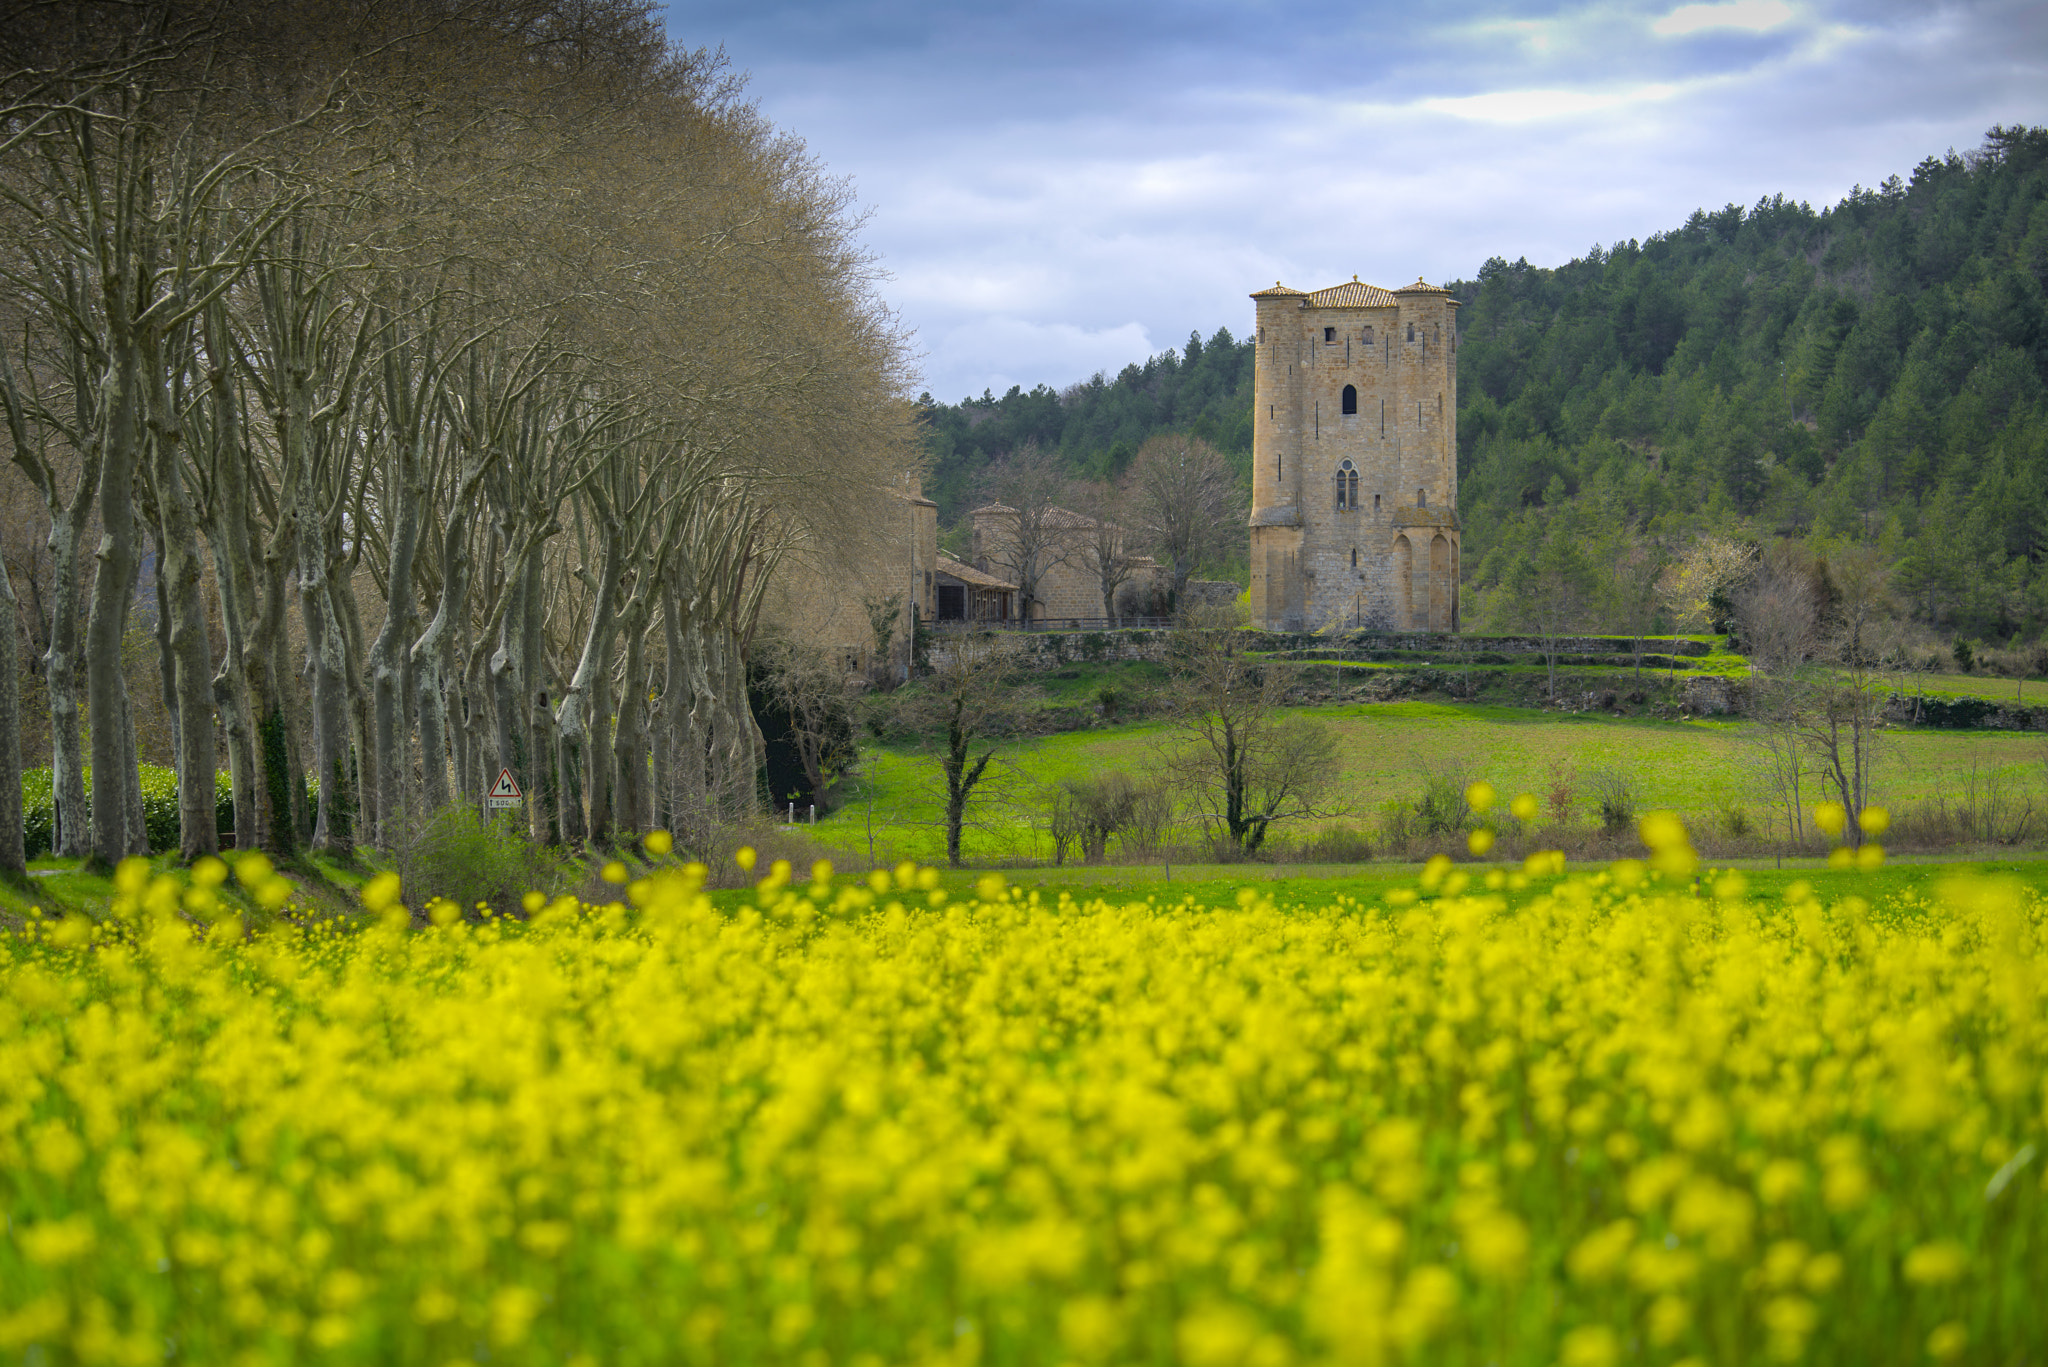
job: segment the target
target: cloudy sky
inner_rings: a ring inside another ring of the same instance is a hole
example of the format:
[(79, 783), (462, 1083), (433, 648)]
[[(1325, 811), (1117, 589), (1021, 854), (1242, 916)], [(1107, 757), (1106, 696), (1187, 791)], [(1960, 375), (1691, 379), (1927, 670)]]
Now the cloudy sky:
[(723, 49), (764, 112), (854, 185), (871, 218), (865, 235), (890, 274), (883, 293), (915, 332), (926, 386), (942, 400), (1044, 382), (1060, 386), (1250, 319), (1248, 293), (1277, 279), (1309, 289), (1357, 276), (1385, 286), (1472, 276), (1490, 255), (1554, 266), (1601, 245), (1675, 227), (1693, 210), (1780, 193), (1821, 206), (1951, 147), (1967, 151), (1993, 123), (2048, 123), (2048, 6), (2032, 0), (1953, 4), (1731, 0), (1727, 3), (1331, 3), (1327, 0), (677, 0), (667, 14), (672, 40)]

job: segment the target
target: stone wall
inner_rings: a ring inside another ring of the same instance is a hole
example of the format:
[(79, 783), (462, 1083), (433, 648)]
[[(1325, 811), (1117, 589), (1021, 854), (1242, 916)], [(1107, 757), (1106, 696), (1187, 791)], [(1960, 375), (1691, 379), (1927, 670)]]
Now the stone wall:
[(1227, 608), (1235, 604), (1244, 590), (1234, 582), (1222, 581), (1190, 580), (1186, 586), (1184, 607)]
[[(1363, 659), (1375, 652), (1405, 652), (1441, 655), (1447, 663), (1487, 653), (1509, 656), (1542, 656), (1547, 644), (1536, 636), (1481, 636), (1441, 633), (1357, 632), (1330, 635), (1303, 633), (1264, 632), (1260, 648), (1298, 653), (1304, 658)], [(1634, 656), (1635, 637), (1582, 636), (1562, 638), (1551, 644), (1562, 655)], [(1669, 656), (1700, 657), (1713, 653), (1711, 645), (1690, 641), (1647, 638), (1646, 650)]]
[(2048, 731), (2048, 706), (2033, 707), (1972, 697), (1945, 698), (1908, 696), (1894, 693), (1887, 700), (1883, 710), (1884, 719), (1898, 725), (1913, 725), (1943, 729), (1979, 729), (2025, 731)]
[[(1123, 629), (1111, 631), (1006, 631), (998, 633), (1019, 652), (1021, 667), (1028, 669), (1051, 669), (1077, 664), (1127, 660), (1164, 660), (1170, 633), (1161, 630)], [(944, 663), (955, 632), (936, 635), (929, 649), (933, 663)]]

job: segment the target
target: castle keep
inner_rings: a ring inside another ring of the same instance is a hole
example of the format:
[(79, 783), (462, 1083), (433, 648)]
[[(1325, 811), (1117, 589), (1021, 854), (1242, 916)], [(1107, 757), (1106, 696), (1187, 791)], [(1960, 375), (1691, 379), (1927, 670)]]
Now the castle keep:
[(1334, 625), (1400, 630), (1457, 630), (1460, 526), (1456, 515), (1456, 302), (1446, 290), (1419, 281), (1394, 292), (1354, 281), (1309, 293), (1276, 284), (1251, 296), (1256, 306), (1256, 379), (1250, 561), (1252, 617), (1268, 630), (1302, 630)]

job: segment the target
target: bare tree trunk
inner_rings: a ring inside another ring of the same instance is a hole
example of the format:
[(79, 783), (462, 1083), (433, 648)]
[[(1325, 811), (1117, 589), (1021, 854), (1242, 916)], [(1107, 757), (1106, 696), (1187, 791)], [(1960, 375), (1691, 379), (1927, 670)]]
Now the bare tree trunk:
[(90, 752), (96, 779), (92, 805), (92, 849), (95, 860), (111, 865), (126, 855), (130, 842), (125, 770), (132, 767), (132, 737), (128, 733), (127, 693), (122, 667), (122, 645), (137, 564), (133, 491), (138, 459), (140, 358), (134, 339), (116, 334), (103, 395), (105, 418), (101, 436), (106, 455), (101, 484), (101, 539), (86, 631), (87, 702), (92, 725)]
[(81, 649), (81, 608), (80, 541), (93, 497), (92, 490), (81, 490), (81, 496), (54, 517), (48, 541), (53, 563), (53, 598), (50, 642), (44, 665), (52, 729), (53, 801), (52, 853), (63, 858), (83, 858), (91, 850), (89, 808), (84, 785), (85, 752), (76, 667)]
[(311, 676), (314, 764), (321, 786), (310, 848), (347, 854), (354, 845), (348, 749), (348, 724), (341, 624), (334, 619), (328, 584), (329, 562), (319, 538), (307, 535), (315, 525), (302, 504), (298, 574), (298, 592)]
[(348, 797), (351, 820), (351, 849), (365, 828), (364, 823), (377, 820), (374, 806), (365, 811), (365, 795), (373, 790), (377, 775), (370, 749), (369, 699), (360, 666), (365, 654), (361, 618), (350, 575), (330, 572), (328, 597), (331, 619), (339, 626), (337, 646), (347, 728), (343, 764), (350, 781)]
[(612, 749), (613, 700), (612, 695), (611, 645), (608, 638), (604, 652), (605, 658), (592, 681), (587, 761), (589, 824), (589, 841), (602, 848), (612, 840), (615, 792), (613, 780)]
[(591, 823), (586, 826), (583, 787), (589, 763), (589, 724), (592, 714), (603, 715), (592, 703), (609, 675), (610, 645), (620, 573), (621, 552), (617, 526), (601, 523), (599, 533), (603, 549), (583, 648), (576, 668), (553, 719), (559, 731), (560, 818), (564, 843), (579, 846), (592, 836), (592, 826), (609, 823), (608, 801), (600, 824), (597, 818), (597, 802), (593, 794)]
[[(373, 712), (371, 749), (376, 782), (374, 842), (386, 849), (395, 848), (403, 793), (399, 752), (405, 711), (402, 673), (404, 664), (402, 640), (413, 597), (412, 574), (420, 527), (420, 506), (427, 492), (419, 477), (417, 456), (409, 443), (400, 442), (394, 458), (400, 495), (390, 544), (385, 617), (369, 657)], [(428, 781), (428, 785), (442, 800), (429, 800), (429, 812), (445, 803), (445, 769)], [(435, 749), (428, 760), (441, 761), (439, 724), (435, 724)], [(422, 727), (427, 725), (422, 707)]]
[(161, 528), (158, 614), (172, 667), (173, 717), (176, 725), (181, 858), (188, 863), (219, 851), (215, 776), (216, 744), (213, 708), (213, 674), (207, 630), (197, 526), (185, 487), (178, 446), (163, 428), (157, 438), (156, 499)]
[(654, 717), (653, 769), (651, 821), (655, 828), (674, 833), (677, 821), (676, 792), (677, 774), (684, 755), (682, 733), (688, 714), (684, 694), (687, 679), (679, 597), (672, 579), (664, 575), (662, 621), (664, 644), (662, 667), (663, 682)]
[[(525, 676), (526, 652), (527, 598), (539, 591), (524, 555), (508, 568), (508, 600), (499, 624), (498, 642), (489, 663), (491, 709), (495, 732), (496, 767), (510, 771), (525, 796), (530, 834), (540, 839), (540, 824), (536, 812), (542, 795), (533, 743), (529, 712), (526, 702), (531, 681)], [(507, 545), (516, 544), (516, 538), (507, 538)], [(486, 774), (486, 785), (493, 780)]]
[(637, 835), (653, 828), (653, 815), (647, 797), (647, 768), (649, 748), (647, 695), (652, 684), (645, 658), (646, 619), (644, 611), (632, 615), (627, 623), (622, 686), (616, 712), (610, 758), (616, 799), (616, 823), (628, 835)]
[(303, 770), (285, 699), (285, 682), (289, 677), (284, 658), (285, 605), (288, 594), (288, 563), (293, 551), (292, 520), (283, 518), (265, 551), (261, 609), (248, 632), (242, 656), (243, 672), (255, 721), (258, 767), (257, 836), (265, 850), (286, 854), (303, 844), (305, 795)]
[(22, 768), (19, 686), (19, 622), (18, 603), (4, 564), (0, 558), (0, 666), (0, 872), (20, 876), (26, 874), (21, 782)]

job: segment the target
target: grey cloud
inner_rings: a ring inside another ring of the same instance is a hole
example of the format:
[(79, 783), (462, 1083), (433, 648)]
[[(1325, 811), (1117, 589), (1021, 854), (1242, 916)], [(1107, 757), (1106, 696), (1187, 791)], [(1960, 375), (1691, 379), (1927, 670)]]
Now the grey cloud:
[(2048, 23), (2039, 7), (2007, 3), (1946, 8), (1794, 5), (1788, 22), (1759, 34), (1717, 29), (1664, 39), (1651, 26), (1676, 5), (1298, 7), (1287, 5), (717, 5), (674, 6), (669, 31), (678, 42), (724, 44), (768, 116), (803, 137), (833, 173), (850, 175), (875, 215), (867, 237), (896, 277), (885, 292), (920, 335), (930, 389), (945, 398), (1042, 380), (1059, 386), (1249, 315), (1245, 294), (1277, 277), (1312, 286), (1359, 275), (1386, 284), (1470, 275), (1489, 254), (1554, 264), (1603, 243), (1673, 227), (1694, 209), (1780, 192), (1822, 204), (1952, 146), (1973, 147), (1991, 122), (2048, 122)]

